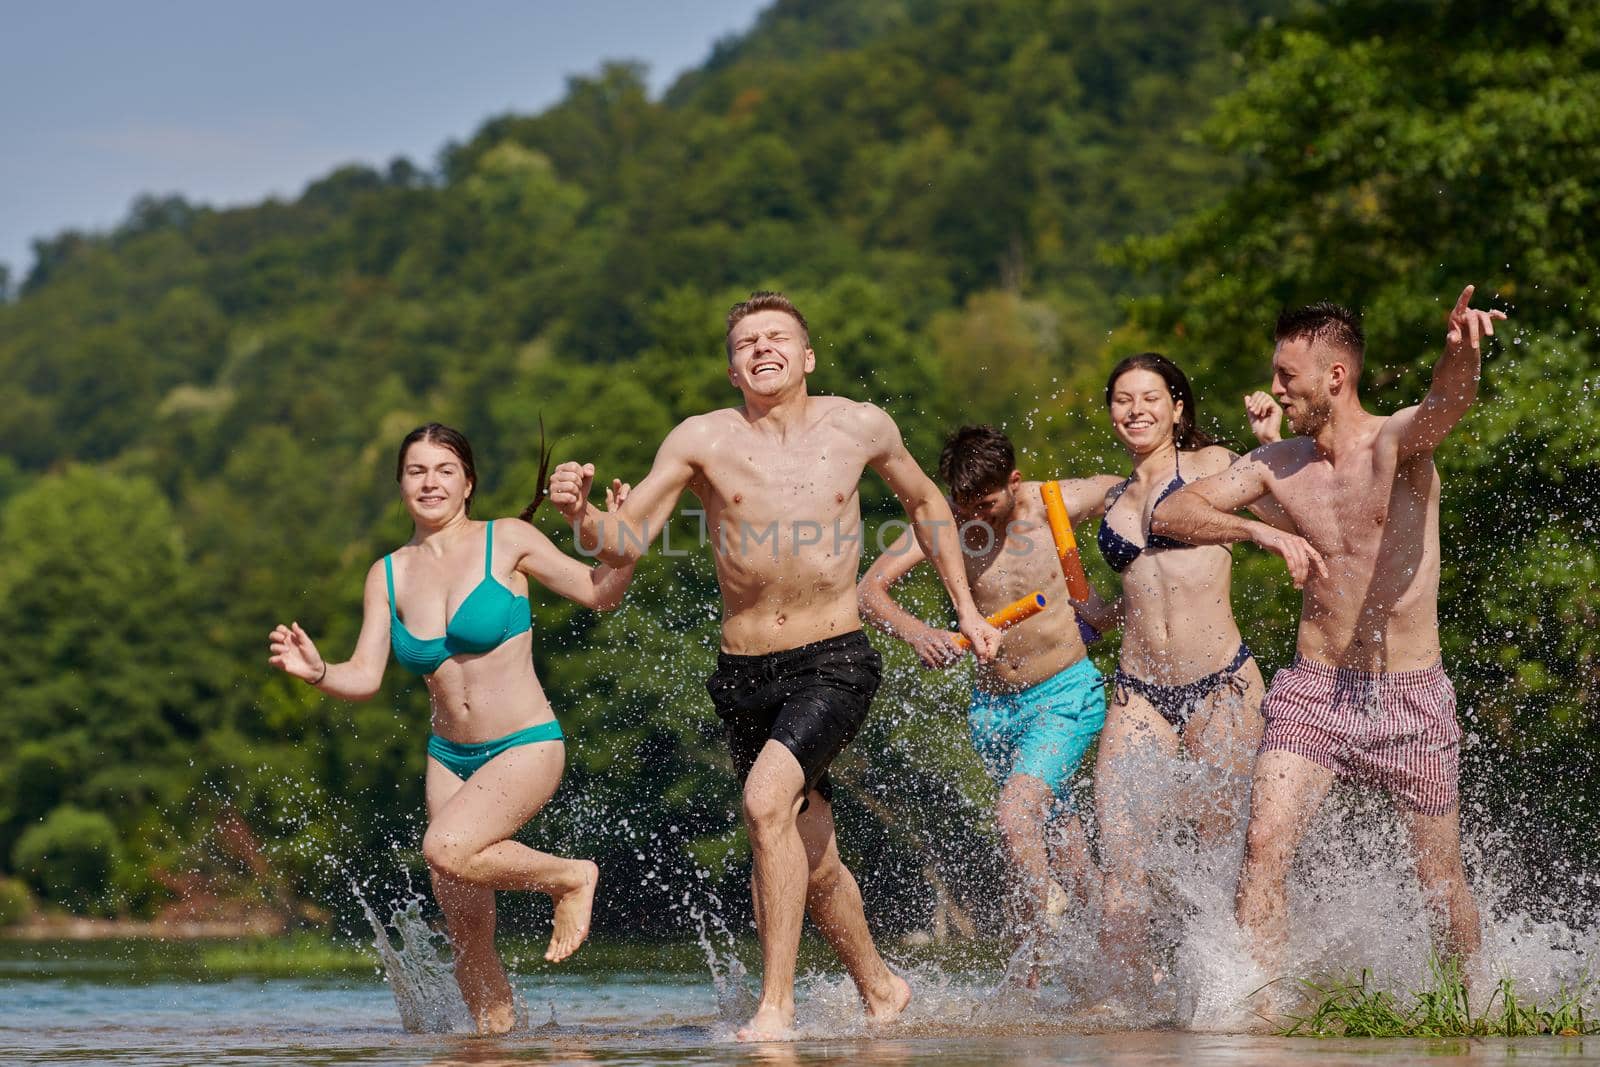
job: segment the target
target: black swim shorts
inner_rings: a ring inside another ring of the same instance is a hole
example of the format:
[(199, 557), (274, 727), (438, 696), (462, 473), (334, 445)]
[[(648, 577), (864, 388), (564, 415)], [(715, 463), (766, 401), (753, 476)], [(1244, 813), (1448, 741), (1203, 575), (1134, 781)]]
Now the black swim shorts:
[(826, 769), (861, 728), (881, 679), (881, 658), (861, 630), (787, 650), (761, 655), (719, 654), (717, 668), (706, 684), (725, 731), (741, 786), (768, 740), (777, 740), (791, 751), (803, 770), (807, 789), (814, 789), (831, 802), (832, 792)]

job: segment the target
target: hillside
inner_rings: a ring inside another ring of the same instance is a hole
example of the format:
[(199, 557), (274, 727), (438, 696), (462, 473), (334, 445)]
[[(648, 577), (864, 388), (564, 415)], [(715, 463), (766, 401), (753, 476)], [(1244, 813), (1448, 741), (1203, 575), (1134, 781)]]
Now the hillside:
[[(297, 617), (336, 656), (353, 643), (365, 567), (408, 535), (388, 467), (401, 434), (428, 418), (462, 426), (476, 446), (486, 511), (515, 512), (533, 488), (540, 415), (563, 457), (636, 479), (675, 420), (730, 400), (720, 359), (721, 312), (753, 287), (784, 287), (807, 309), (820, 359), (817, 388), (884, 403), (925, 465), (956, 421), (1001, 420), (1018, 433), (1029, 463), (1069, 472), (1120, 463), (1097, 413), (1097, 381), (1116, 354), (1163, 346), (1193, 365), (1212, 418), (1239, 429), (1233, 396), (1263, 379), (1265, 323), (1281, 302), (1331, 295), (1369, 308), (1375, 348), (1404, 355), (1374, 383), (1382, 405), (1417, 397), (1438, 331), (1432, 303), (1463, 274), (1520, 303), (1530, 358), (1499, 363), (1489, 407), (1450, 464), (1454, 529), (1497, 530), (1495, 487), (1550, 502), (1550, 523), (1457, 561), (1451, 654), (1476, 663), (1462, 683), (1499, 737), (1588, 735), (1593, 712), (1595, 551), (1579, 517), (1597, 490), (1595, 436), (1537, 404), (1547, 374), (1592, 379), (1593, 191), (1566, 175), (1595, 173), (1594, 16), (1537, 3), (1513, 19), (1469, 2), (1446, 5), (1484, 28), (1444, 38), (1432, 5), (923, 0), (871, 6), (783, 0), (655, 101), (626, 63), (574, 80), (564, 100), (541, 114), (499, 116), (441, 152), (438, 167), (347, 168), (311, 183), (297, 200), (221, 211), (169, 199), (142, 200), (114, 232), (50, 237), (16, 298), (0, 309), (0, 629), (12, 636), (0, 649), (0, 869), (23, 873), (39, 895), (84, 912), (149, 914), (193, 871), (218, 892), (341, 901), (345, 867), (387, 879), (416, 859), (426, 693), (398, 670), (368, 705), (337, 705), (267, 672), (263, 638), (274, 621)], [(620, 896), (607, 921), (669, 926), (660, 886), (694, 883), (693, 867), (740, 900), (732, 783), (700, 685), (716, 649), (710, 563), (653, 558), (625, 608), (602, 621), (536, 595), (536, 665), (572, 738), (568, 778), (542, 839), (600, 858)], [(984, 779), (941, 705), (960, 706), (959, 679), (930, 688), (896, 648), (884, 709), (842, 770), (843, 812), (902, 925), (922, 923), (936, 893), (978, 908), (992, 850)], [(1270, 563), (1243, 553), (1241, 619), (1266, 657), (1286, 655), (1295, 605)], [(264, 842), (270, 877), (214, 845), (235, 814)], [(873, 482), (863, 498), (876, 518), (892, 503)], [(1591, 416), (1600, 388), (1564, 400)], [(1563, 576), (1539, 568), (1539, 553), (1556, 552)], [(1491, 121), (1499, 139), (1462, 140)], [(949, 842), (930, 862), (923, 841)]]

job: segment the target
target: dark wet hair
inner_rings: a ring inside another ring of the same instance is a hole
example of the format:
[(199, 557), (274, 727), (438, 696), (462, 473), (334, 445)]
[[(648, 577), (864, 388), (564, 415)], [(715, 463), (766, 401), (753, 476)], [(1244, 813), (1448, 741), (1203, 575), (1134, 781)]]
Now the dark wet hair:
[(538, 419), (540, 436), (540, 456), (536, 491), (531, 501), (518, 516), (525, 522), (531, 522), (533, 515), (546, 496), (548, 489), (548, 475), (553, 446), (546, 446), (545, 430), (541, 414)]
[(448, 449), (460, 459), (466, 477), (471, 486), (465, 504), (466, 513), (470, 516), (471, 502), (477, 486), (477, 479), (472, 449), (465, 436), (455, 429), (433, 421), (409, 432), (402, 441), (398, 452), (396, 470), (396, 482), (400, 481), (403, 476), (407, 452), (412, 445), (421, 441), (432, 443)]
[(1302, 340), (1312, 343), (1321, 343), (1341, 350), (1352, 358), (1354, 377), (1359, 378), (1364, 358), (1365, 337), (1359, 314), (1342, 305), (1328, 301), (1319, 302), (1296, 308), (1285, 308), (1279, 315), (1275, 330), (1275, 342), (1280, 343), (1287, 340)]
[(938, 475), (957, 501), (981, 496), (1005, 485), (1016, 466), (1014, 446), (1005, 433), (989, 425), (965, 425), (948, 435), (938, 463)]
[(1116, 383), (1121, 376), (1133, 370), (1146, 370), (1159, 375), (1163, 380), (1174, 403), (1182, 406), (1174, 434), (1176, 448), (1182, 451), (1192, 451), (1219, 443), (1216, 439), (1196, 426), (1197, 411), (1190, 382), (1182, 370), (1168, 358), (1156, 352), (1145, 352), (1124, 358), (1112, 370), (1107, 380), (1105, 392), (1105, 405), (1110, 408)]

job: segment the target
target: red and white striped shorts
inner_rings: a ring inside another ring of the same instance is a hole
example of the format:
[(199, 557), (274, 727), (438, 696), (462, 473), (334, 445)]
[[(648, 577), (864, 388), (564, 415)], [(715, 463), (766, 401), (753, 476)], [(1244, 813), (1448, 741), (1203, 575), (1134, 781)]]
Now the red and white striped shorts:
[(1460, 729), (1455, 713), (1455, 691), (1441, 664), (1421, 670), (1381, 673), (1338, 668), (1297, 657), (1293, 665), (1276, 673), (1261, 709), (1266, 724), (1260, 751), (1280, 750), (1294, 753), (1344, 776), (1379, 786), (1422, 815), (1444, 815), (1457, 808)]

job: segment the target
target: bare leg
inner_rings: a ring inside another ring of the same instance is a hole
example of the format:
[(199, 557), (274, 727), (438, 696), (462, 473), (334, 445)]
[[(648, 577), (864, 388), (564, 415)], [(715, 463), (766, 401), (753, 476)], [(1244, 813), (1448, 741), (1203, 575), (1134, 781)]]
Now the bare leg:
[(1075, 812), (1057, 819), (1050, 850), (1052, 871), (1055, 879), (1067, 893), (1069, 899), (1080, 907), (1087, 906), (1091, 900), (1096, 882), (1096, 873), (1093, 868), (1086, 834), (1081, 817)]
[(866, 919), (858, 884), (839, 858), (831, 804), (815, 791), (809, 792), (809, 807), (798, 816), (797, 828), (804, 844), (809, 874), (805, 901), (809, 915), (854, 980), (869, 1017), (879, 1021), (892, 1019), (905, 1009), (911, 998), (911, 989), (904, 980), (890, 971), (875, 947)]
[(1149, 954), (1151, 910), (1147, 872), (1149, 844), (1159, 831), (1169, 792), (1151, 778), (1161, 762), (1177, 756), (1178, 738), (1171, 726), (1140, 696), (1128, 692), (1125, 703), (1112, 703), (1099, 744), (1095, 774), (1096, 795), (1101, 815), (1102, 860), (1104, 864), (1102, 954), (1118, 973), (1114, 984), (1121, 986), (1151, 973)]
[(1041, 779), (1028, 775), (1013, 775), (1005, 783), (996, 802), (996, 819), (1017, 883), (1018, 918), (1025, 932), (1037, 928), (1046, 911), (1051, 880), (1046, 835), (1046, 825), (1054, 800), (1050, 787)]
[(752, 890), (758, 936), (761, 944), (763, 963), (762, 995), (754, 1016), (736, 1035), (742, 1041), (785, 1039), (791, 1033), (794, 1017), (794, 974), (810, 876), (805, 847), (796, 822), (805, 787), (804, 772), (791, 752), (780, 742), (768, 740), (751, 770), (744, 789), (744, 816), (751, 842), (753, 861)]
[(1410, 836), (1416, 871), (1434, 916), (1435, 936), (1442, 957), (1455, 957), (1466, 975), (1481, 944), (1480, 916), (1467, 881), (1461, 858), (1458, 810), (1439, 816), (1429, 816), (1401, 809)]
[(1216, 690), (1195, 710), (1183, 735), (1186, 753), (1210, 769), (1209, 781), (1198, 782), (1198, 793), (1187, 806), (1193, 812), (1197, 839), (1206, 851), (1230, 839), (1247, 815), (1252, 773), (1264, 726), (1259, 710), (1264, 694), (1264, 685), (1258, 666), (1250, 659), (1239, 672), (1246, 684), (1242, 695), (1225, 686)]
[(508, 839), (549, 801), (559, 783), (564, 763), (564, 746), (549, 741), (514, 748), (494, 758), (464, 782), (431, 759), (428, 768), (430, 824), (423, 842), (424, 856), (437, 878), (491, 890), (502, 889), (531, 890), (549, 894), (555, 905), (554, 930), (545, 958), (556, 962), (569, 956), (586, 938), (599, 869), (590, 861), (553, 856)]
[(494, 944), (496, 913), (493, 890), (448, 880), (433, 870), (432, 877), (436, 897), (443, 911), (453, 951), (454, 972), (464, 1001), (480, 1032), (495, 1034), (508, 1032), (516, 1024), (514, 992)]
[(1278, 749), (1260, 754), (1254, 774), (1246, 847), (1236, 898), (1236, 914), (1256, 958), (1269, 977), (1276, 977), (1288, 938), (1286, 879), (1300, 841), (1332, 785), (1335, 772), (1298, 755)]

